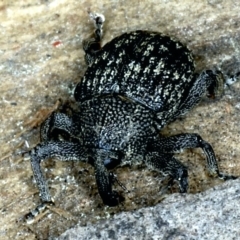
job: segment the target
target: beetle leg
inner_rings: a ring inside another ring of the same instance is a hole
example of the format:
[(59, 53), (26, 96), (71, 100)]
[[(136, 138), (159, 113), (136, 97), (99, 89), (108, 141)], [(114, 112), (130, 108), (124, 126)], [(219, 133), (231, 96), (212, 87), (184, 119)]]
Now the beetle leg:
[(36, 208), (32, 210), (27, 214), (24, 217), (25, 220), (27, 224), (29, 224), (33, 223), (37, 216), (43, 212), (44, 212), (46, 208), (50, 205), (52, 205), (55, 203), (52, 201), (50, 202), (43, 202), (36, 207)]
[(77, 143), (68, 142), (64, 141), (52, 142), (53, 141), (49, 142), (42, 143), (38, 145), (32, 150), (30, 155), (31, 159), (31, 164), (33, 172), (33, 174), (40, 192), (40, 196), (42, 201), (45, 202), (52, 202), (51, 198), (47, 184), (42, 172), (40, 165), (41, 162), (50, 158), (55, 157), (63, 161), (77, 161), (81, 160), (83, 161), (87, 161), (87, 149), (85, 148), (81, 145)]
[(184, 115), (187, 113), (195, 106), (200, 102), (203, 96), (207, 93), (208, 97), (213, 98), (218, 98), (222, 96), (224, 92), (224, 88), (225, 80), (223, 74), (219, 71), (207, 70), (198, 75), (194, 74), (191, 83), (192, 87), (187, 88), (186, 92), (181, 93), (185, 96), (178, 103), (177, 108), (174, 104), (174, 109), (167, 109), (163, 111), (157, 112), (157, 118), (160, 123), (160, 128), (163, 128), (162, 119), (167, 119), (167, 122), (163, 122), (165, 126), (168, 122), (171, 122), (180, 116)]
[(26, 215), (27, 221), (29, 222), (42, 211), (45, 209), (47, 204), (51, 204), (53, 203), (46, 180), (45, 179), (42, 171), (40, 165), (41, 162), (50, 158), (55, 157), (63, 161), (80, 161), (78, 160), (86, 161), (88, 160), (87, 153), (87, 149), (80, 145), (82, 144), (63, 141), (54, 142), (50, 141), (52, 142), (47, 142), (39, 144), (31, 151), (30, 155), (31, 161), (31, 165), (33, 172), (34, 177), (40, 193), (40, 197), (42, 202), (35, 210)]
[(42, 124), (40, 130), (40, 135), (41, 141), (58, 140), (59, 140), (59, 134), (66, 135), (73, 137), (77, 135), (79, 131), (78, 121), (73, 121), (73, 118), (71, 118), (65, 114), (61, 113), (57, 113), (53, 112)]
[(102, 14), (94, 13), (89, 12), (89, 16), (90, 18), (94, 23), (95, 28), (94, 37), (91, 37), (87, 39), (83, 40), (83, 49), (85, 52), (85, 60), (88, 65), (89, 65), (93, 62), (96, 57), (97, 53), (101, 48), (101, 40), (103, 35), (103, 31), (102, 27), (105, 20), (104, 16)]
[(101, 40), (103, 33), (102, 26), (103, 28), (103, 23), (105, 22), (105, 18), (104, 15), (97, 13), (95, 13), (89, 12), (89, 16), (92, 21), (93, 21), (95, 29), (96, 29), (95, 32), (95, 39), (99, 41)]
[(148, 167), (156, 171), (158, 171), (165, 175), (169, 175), (172, 180), (169, 184), (172, 184), (174, 180), (178, 182), (180, 192), (183, 193), (187, 192), (188, 186), (188, 174), (187, 167), (186, 167), (179, 161), (175, 158), (174, 159), (173, 154), (169, 153), (170, 154), (164, 153), (154, 152), (150, 152), (146, 154), (145, 158), (145, 162)]
[(213, 98), (219, 98), (223, 95), (224, 91), (224, 86), (225, 80), (223, 74), (219, 71), (213, 72), (215, 71), (210, 70), (206, 70), (201, 73), (198, 77), (196, 75), (196, 80), (193, 85), (189, 92), (188, 96), (185, 100), (180, 106), (180, 110), (181, 114), (182, 115), (186, 113), (194, 106), (200, 102), (203, 96), (207, 93), (208, 97)]
[(237, 73), (231, 76), (227, 76), (226, 79), (225, 84), (225, 88), (228, 87), (236, 82), (240, 80), (240, 72), (237, 72)]
[(112, 190), (112, 186), (113, 180), (111, 173), (110, 175), (109, 173), (104, 165), (104, 160), (106, 156), (106, 154), (105, 150), (97, 149), (96, 151), (96, 155), (94, 160), (94, 164), (95, 174), (97, 184), (99, 193), (102, 199), (104, 204), (110, 206), (115, 206), (117, 205), (125, 199), (115, 191)]
[(210, 174), (218, 176), (220, 178), (225, 180), (230, 179), (236, 179), (236, 177), (231, 175), (226, 175), (222, 173), (219, 172), (219, 170), (215, 154), (213, 149), (209, 143), (205, 141), (197, 134), (193, 134), (185, 133), (186, 134), (181, 134), (170, 137), (164, 138), (159, 138), (157, 141), (153, 142), (149, 148), (150, 151), (159, 151), (161, 148), (161, 152), (172, 153), (180, 151), (183, 149), (190, 148), (201, 148), (205, 154), (206, 156), (207, 164)]

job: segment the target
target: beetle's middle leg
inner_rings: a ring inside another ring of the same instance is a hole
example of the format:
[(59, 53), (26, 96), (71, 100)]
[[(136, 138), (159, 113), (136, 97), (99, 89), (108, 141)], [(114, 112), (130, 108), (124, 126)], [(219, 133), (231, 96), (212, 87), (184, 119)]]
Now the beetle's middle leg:
[(174, 181), (178, 182), (180, 192), (183, 193), (187, 192), (188, 186), (188, 172), (187, 167), (186, 167), (179, 161), (174, 157), (172, 153), (160, 153), (157, 151), (153, 152), (149, 152), (145, 155), (145, 159), (144, 161), (147, 166), (151, 169), (161, 172), (163, 175), (167, 175), (170, 176), (171, 180), (169, 181), (169, 185), (172, 185)]
[(220, 172), (219, 169), (214, 151), (210, 144), (204, 140), (197, 134), (193, 134), (185, 133), (186, 134), (181, 134), (169, 137), (156, 139), (157, 140), (149, 145), (149, 151), (157, 151), (161, 150), (161, 152), (170, 153), (178, 152), (183, 149), (190, 148), (201, 148), (205, 154), (206, 156), (207, 163), (208, 169), (211, 175), (214, 175), (220, 178), (225, 180), (232, 179), (236, 179), (236, 177), (231, 175), (227, 175)]

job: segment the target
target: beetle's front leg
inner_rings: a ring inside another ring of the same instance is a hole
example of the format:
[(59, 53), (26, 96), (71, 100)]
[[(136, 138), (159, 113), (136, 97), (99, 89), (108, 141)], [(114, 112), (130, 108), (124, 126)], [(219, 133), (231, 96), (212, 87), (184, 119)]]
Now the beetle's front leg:
[(59, 135), (63, 134), (73, 138), (79, 133), (79, 124), (78, 126), (79, 121), (74, 115), (71, 117), (67, 116), (66, 114), (53, 112), (41, 125), (40, 130), (40, 137), (42, 142), (45, 142), (53, 140), (58, 141), (59, 139)]
[(59, 160), (66, 161), (80, 161), (78, 160), (86, 161), (88, 160), (87, 155), (87, 149), (79, 143), (75, 143), (62, 141), (54, 142), (50, 141), (48, 142), (42, 143), (36, 146), (31, 152), (30, 157), (31, 161), (31, 165), (33, 172), (34, 177), (40, 193), (40, 197), (42, 203), (35, 208), (35, 209), (25, 216), (27, 222), (30, 223), (33, 221), (36, 216), (46, 208), (46, 206), (53, 203), (46, 180), (45, 179), (40, 165), (42, 161), (46, 160), (53, 157), (57, 157)]
[(99, 149), (97, 149), (95, 154), (94, 161), (95, 175), (99, 193), (102, 199), (104, 204), (110, 206), (115, 206), (117, 205), (125, 199), (115, 191), (112, 190), (112, 187), (113, 179), (111, 175), (107, 170), (104, 164), (106, 156), (106, 154), (105, 150)]

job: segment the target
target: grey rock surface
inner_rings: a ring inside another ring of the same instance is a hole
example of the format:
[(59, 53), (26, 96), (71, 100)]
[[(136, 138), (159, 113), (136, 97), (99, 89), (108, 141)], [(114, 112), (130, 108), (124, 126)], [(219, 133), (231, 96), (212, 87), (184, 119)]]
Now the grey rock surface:
[(77, 226), (68, 230), (59, 237), (58, 240), (75, 239), (139, 239), (202, 239), (219, 239), (239, 239), (240, 233), (240, 210), (239, 206), (240, 200), (240, 179), (233, 181), (229, 181), (219, 186), (199, 194), (174, 194), (167, 198), (160, 204), (154, 207), (144, 208), (136, 211), (119, 213), (112, 218), (98, 223), (94, 225), (89, 225), (85, 227)]

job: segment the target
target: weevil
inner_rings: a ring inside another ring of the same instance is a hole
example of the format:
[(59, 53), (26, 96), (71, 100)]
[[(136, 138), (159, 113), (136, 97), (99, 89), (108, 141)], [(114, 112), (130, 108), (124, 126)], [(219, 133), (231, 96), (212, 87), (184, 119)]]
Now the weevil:
[[(188, 148), (201, 148), (205, 154), (209, 172), (213, 175), (223, 179), (235, 179), (234, 176), (223, 174), (219, 170), (215, 154), (210, 144), (201, 138), (198, 134), (186, 133), (168, 137), (160, 136), (159, 131), (165, 126), (185, 114), (198, 103), (207, 92), (210, 97), (220, 97), (223, 93), (226, 82), (234, 82), (238, 76), (226, 79), (220, 71), (206, 70), (199, 74), (195, 73), (194, 61), (191, 52), (180, 42), (160, 33), (140, 30), (125, 33), (115, 38), (101, 48), (101, 43), (103, 32), (104, 15), (91, 13), (89, 14), (95, 25), (95, 34), (93, 38), (88, 39), (83, 42), (83, 48), (85, 52), (85, 59), (88, 67), (83, 77), (74, 90), (74, 96), (78, 104), (78, 109), (69, 116), (60, 112), (53, 112), (42, 125), (40, 131), (41, 141), (30, 153), (33, 174), (40, 192), (40, 196), (42, 203), (35, 211), (27, 215), (29, 219), (47, 204), (52, 204), (52, 199), (47, 184), (40, 166), (41, 162), (53, 157), (63, 161), (84, 161), (91, 164), (94, 168), (98, 190), (104, 204), (111, 206), (116, 206), (125, 199), (118, 192), (112, 189), (114, 178), (108, 170), (120, 165), (129, 164), (143, 163), (148, 167), (170, 177), (169, 185), (177, 182), (181, 193), (187, 192), (188, 186), (188, 168), (173, 156), (175, 152)], [(59, 131), (65, 137), (58, 139)]]

